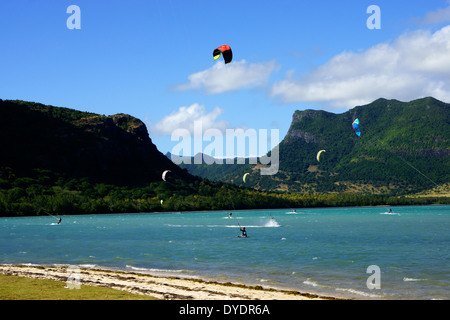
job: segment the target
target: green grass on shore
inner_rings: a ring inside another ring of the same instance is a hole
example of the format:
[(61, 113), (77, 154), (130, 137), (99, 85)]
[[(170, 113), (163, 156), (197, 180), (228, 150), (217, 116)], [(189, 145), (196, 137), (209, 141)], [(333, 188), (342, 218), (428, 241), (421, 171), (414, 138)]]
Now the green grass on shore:
[(79, 289), (71, 289), (65, 288), (66, 284), (65, 282), (43, 279), (38, 279), (15, 276), (4, 275), (0, 275), (0, 300), (154, 300), (154, 297), (134, 294), (119, 290), (101, 287), (81, 285)]

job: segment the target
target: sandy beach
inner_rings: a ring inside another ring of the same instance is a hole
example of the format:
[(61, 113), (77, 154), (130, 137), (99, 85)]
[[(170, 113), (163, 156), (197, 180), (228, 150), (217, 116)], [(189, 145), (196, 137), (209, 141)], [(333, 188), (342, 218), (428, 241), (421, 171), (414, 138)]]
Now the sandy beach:
[[(81, 268), (77, 274), (78, 283), (82, 285), (98, 286), (127, 291), (131, 293), (154, 296), (159, 299), (170, 300), (322, 300), (327, 298), (305, 293), (277, 290), (258, 287), (245, 286), (240, 284), (220, 283), (194, 279), (185, 279), (170, 277), (160, 277), (144, 274), (93, 269), (85, 269)], [(0, 265), (0, 274), (28, 277), (42, 279), (50, 279), (65, 282), (74, 274), (65, 267), (49, 267), (33, 266), (11, 265)]]

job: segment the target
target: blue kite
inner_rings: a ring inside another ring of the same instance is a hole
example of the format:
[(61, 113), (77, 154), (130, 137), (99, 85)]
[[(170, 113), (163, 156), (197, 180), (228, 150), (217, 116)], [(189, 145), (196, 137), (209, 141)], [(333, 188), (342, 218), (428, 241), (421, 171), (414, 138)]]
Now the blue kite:
[(361, 133), (359, 126), (359, 120), (358, 118), (354, 120), (352, 124), (352, 127), (358, 137), (359, 135), (360, 137)]

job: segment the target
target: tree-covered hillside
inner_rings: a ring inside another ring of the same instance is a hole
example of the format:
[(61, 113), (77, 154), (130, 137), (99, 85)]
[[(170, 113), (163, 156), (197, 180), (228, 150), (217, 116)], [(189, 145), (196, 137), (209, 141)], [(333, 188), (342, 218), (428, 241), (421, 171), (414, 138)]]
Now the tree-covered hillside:
[[(182, 211), (191, 210), (231, 210), (257, 208), (289, 208), (321, 206), (378, 205), (448, 203), (448, 198), (414, 198), (355, 193), (289, 193), (284, 190), (328, 190), (324, 186), (340, 186), (333, 182), (333, 177), (359, 177), (362, 172), (374, 169), (373, 165), (383, 161), (388, 164), (391, 155), (399, 155), (419, 167), (419, 162), (412, 162), (411, 157), (416, 154), (430, 167), (436, 158), (441, 160), (439, 169), (425, 173), (439, 183), (448, 181), (448, 126), (441, 126), (443, 134), (431, 137), (433, 130), (424, 136), (419, 133), (414, 138), (420, 147), (408, 149), (409, 144), (394, 144), (389, 148), (383, 148), (391, 134), (365, 140), (355, 138), (348, 123), (353, 115), (335, 115), (318, 111), (296, 112), (290, 132), (280, 147), (281, 167), (278, 175), (260, 177), (255, 166), (227, 165), (228, 175), (234, 177), (235, 181), (242, 181), (243, 172), (252, 172), (245, 186), (237, 186), (193, 176), (177, 166), (158, 151), (148, 135), (146, 127), (140, 120), (124, 114), (107, 116), (29, 102), (0, 100), (0, 216), (85, 214), (102, 213)], [(372, 126), (363, 120), (365, 110), (361, 110), (360, 115), (363, 136), (369, 136)], [(314, 160), (318, 148), (328, 149), (320, 163)], [(283, 189), (283, 193), (251, 189), (250, 185), (269, 190)], [(160, 178), (163, 170), (170, 170), (165, 182)], [(433, 109), (435, 113), (441, 114), (442, 110)], [(339, 142), (345, 135), (345, 143)], [(378, 172), (374, 177), (383, 176)], [(441, 121), (438, 116), (433, 121)]]
[(0, 101), (0, 147), (2, 154), (0, 158), (0, 168), (8, 168), (19, 176), (31, 176), (35, 169), (44, 170), (70, 178), (79, 178), (88, 177), (94, 181), (119, 185), (141, 185), (151, 182), (160, 180), (162, 171), (168, 169), (182, 178), (189, 178), (188, 174), (175, 165), (161, 153), (157, 149), (149, 137), (146, 127), (142, 121), (126, 114), (107, 116), (84, 112), (66, 108), (48, 106), (37, 103), (18, 101)]
[[(266, 190), (278, 190), (294, 192), (346, 192), (396, 194), (408, 194), (432, 188), (450, 182), (450, 105), (430, 97), (407, 102), (393, 100), (379, 99), (367, 105), (359, 106), (341, 114), (312, 110), (298, 111), (294, 113), (290, 129), (280, 145), (280, 170), (275, 176), (260, 176), (254, 166), (248, 165), (237, 166), (232, 172), (220, 169), (221, 165), (214, 165), (207, 171), (204, 165), (183, 166), (193, 174), (198, 174), (204, 177), (216, 177), (220, 171), (225, 172), (219, 180), (234, 182), (241, 185), (243, 172), (251, 172), (245, 185)], [(351, 124), (357, 117), (360, 121), (361, 137), (357, 136), (352, 129)], [(315, 159), (319, 150), (326, 150), (321, 156), (320, 162)]]

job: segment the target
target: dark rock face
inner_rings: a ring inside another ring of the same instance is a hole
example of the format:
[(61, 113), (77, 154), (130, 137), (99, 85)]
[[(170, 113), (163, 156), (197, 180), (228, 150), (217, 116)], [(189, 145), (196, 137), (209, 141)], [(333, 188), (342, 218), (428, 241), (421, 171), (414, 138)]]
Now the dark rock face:
[(105, 116), (68, 109), (18, 101), (0, 101), (0, 148), (2, 155), (0, 162), (0, 167), (10, 167), (20, 172), (40, 168), (75, 177), (88, 177), (100, 182), (119, 184), (139, 184), (160, 180), (162, 171), (169, 169), (181, 177), (187, 178), (189, 175), (174, 164), (158, 150), (149, 137), (145, 124), (137, 118), (124, 114)]

